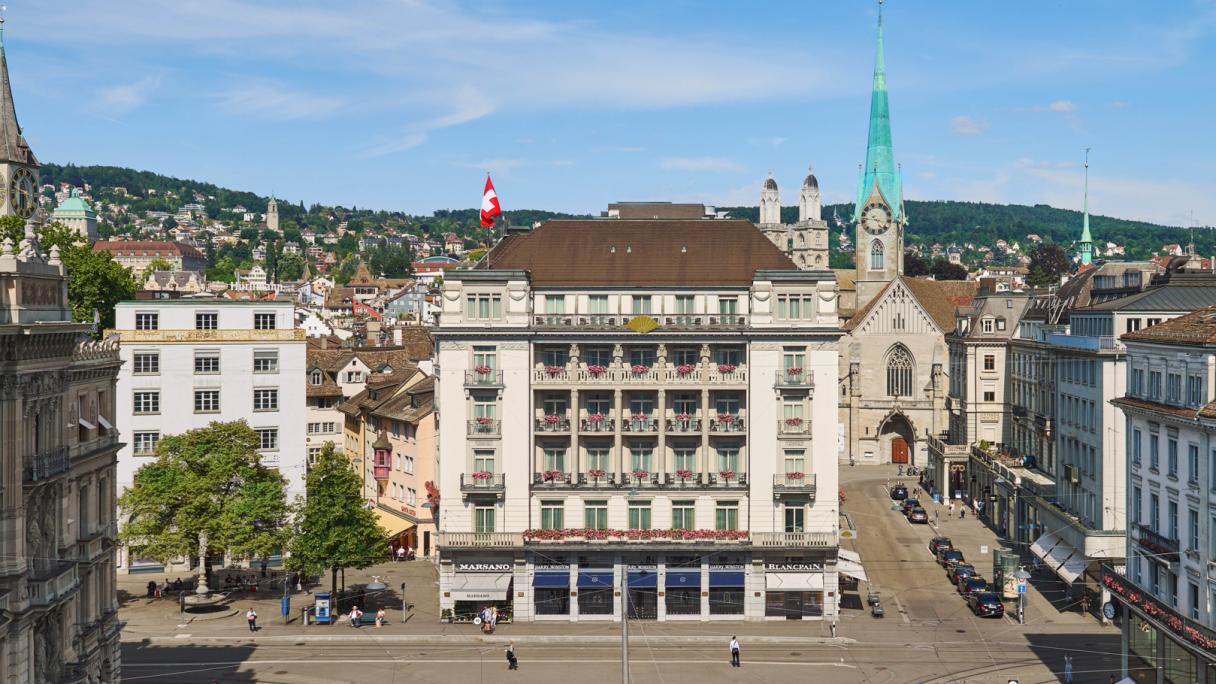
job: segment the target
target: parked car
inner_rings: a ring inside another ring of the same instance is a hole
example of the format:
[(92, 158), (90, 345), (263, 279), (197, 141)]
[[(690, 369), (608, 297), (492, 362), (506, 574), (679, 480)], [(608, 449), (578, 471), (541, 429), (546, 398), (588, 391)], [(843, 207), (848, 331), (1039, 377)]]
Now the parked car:
[(920, 502), (916, 499), (907, 499), (903, 502), (901, 510), (906, 517), (910, 512), (914, 508), (920, 507)]
[(952, 584), (957, 584), (961, 581), (971, 577), (978, 575), (978, 571), (971, 564), (965, 563), (959, 563), (952, 566), (947, 566), (947, 575)]
[(1004, 611), (1004, 607), (1000, 599), (995, 593), (989, 592), (978, 592), (967, 596), (967, 600), (968, 606), (976, 616), (985, 617), (999, 617), (1003, 615)]
[(988, 591), (988, 584), (985, 579), (977, 575), (973, 575), (958, 582), (957, 586), (959, 593), (965, 597), (975, 593), (979, 593)]
[(924, 509), (920, 507), (916, 507), (909, 512), (908, 519), (911, 523), (928, 524), (928, 515)]
[(928, 548), (932, 554), (936, 555), (939, 549), (952, 549), (953, 547), (951, 538), (939, 536), (934, 538), (928, 543)]
[(908, 495), (908, 490), (906, 486), (902, 484), (897, 484), (891, 488), (890, 493), (891, 500), (897, 500), (897, 501), (906, 499)]
[(961, 551), (954, 549), (944, 549), (938, 553), (938, 563), (944, 567), (966, 562), (964, 556)]

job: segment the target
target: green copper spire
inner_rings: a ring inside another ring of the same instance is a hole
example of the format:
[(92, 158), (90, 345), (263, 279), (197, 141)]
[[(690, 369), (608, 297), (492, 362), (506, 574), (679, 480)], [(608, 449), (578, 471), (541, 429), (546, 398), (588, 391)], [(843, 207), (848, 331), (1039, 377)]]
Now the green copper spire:
[(854, 214), (854, 221), (858, 220), (863, 209), (875, 186), (891, 209), (897, 222), (904, 222), (902, 211), (902, 191), (900, 178), (894, 161), (884, 57), (882, 18), (882, 4), (880, 0), (879, 7), (877, 39), (869, 124), (867, 153)]
[(1081, 238), (1079, 243), (1080, 255), (1080, 260), (1082, 265), (1088, 265), (1092, 263), (1092, 238), (1089, 225), (1088, 200), (1088, 156), (1089, 148), (1086, 148), (1085, 156), (1084, 173), (1083, 228)]

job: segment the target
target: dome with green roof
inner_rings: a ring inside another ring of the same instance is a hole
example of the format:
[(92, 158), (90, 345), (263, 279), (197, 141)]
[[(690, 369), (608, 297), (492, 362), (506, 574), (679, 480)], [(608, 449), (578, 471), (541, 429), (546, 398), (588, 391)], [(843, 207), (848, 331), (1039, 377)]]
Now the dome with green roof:
[(97, 217), (94, 211), (84, 199), (80, 197), (76, 188), (72, 188), (70, 192), (70, 196), (58, 205), (53, 213), (53, 219), (87, 218), (90, 219)]

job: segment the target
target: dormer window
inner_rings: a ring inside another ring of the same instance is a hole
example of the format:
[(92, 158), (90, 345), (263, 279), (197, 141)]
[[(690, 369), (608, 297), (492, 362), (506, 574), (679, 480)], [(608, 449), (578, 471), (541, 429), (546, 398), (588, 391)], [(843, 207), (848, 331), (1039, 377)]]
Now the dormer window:
[(322, 372), (318, 369), (313, 369), (310, 374), (310, 381), (311, 385), (316, 386), (320, 386), (323, 382), (323, 376)]
[(992, 334), (994, 327), (994, 322), (992, 318), (983, 318), (981, 322), (982, 328), (982, 332), (985, 334)]

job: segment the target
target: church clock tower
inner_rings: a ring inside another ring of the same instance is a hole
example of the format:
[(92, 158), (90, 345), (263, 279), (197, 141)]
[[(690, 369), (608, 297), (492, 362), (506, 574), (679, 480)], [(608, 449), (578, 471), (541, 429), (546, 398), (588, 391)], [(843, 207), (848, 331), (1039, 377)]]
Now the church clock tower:
[(23, 136), (15, 112), (3, 39), (3, 19), (0, 17), (0, 182), (0, 215), (17, 215), (24, 219), (30, 218), (38, 208), (39, 163)]
[(854, 212), (857, 307), (864, 306), (892, 280), (903, 272), (903, 250), (905, 217), (900, 176), (894, 161), (883, 46), (882, 0), (879, 5), (876, 58), (873, 80), (866, 161), (861, 178)]

